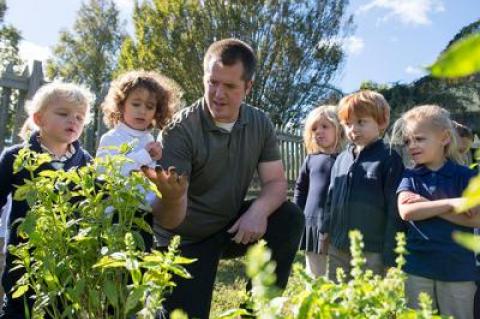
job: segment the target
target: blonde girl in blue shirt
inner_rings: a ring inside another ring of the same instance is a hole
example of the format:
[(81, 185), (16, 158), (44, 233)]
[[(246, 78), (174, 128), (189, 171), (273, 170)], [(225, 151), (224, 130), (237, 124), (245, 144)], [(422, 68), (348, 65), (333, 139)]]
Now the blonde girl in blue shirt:
[(476, 173), (472, 170), (459, 164), (459, 156), (453, 124), (449, 117), (448, 111), (436, 105), (423, 105), (414, 108), (404, 114), (394, 125), (394, 136), (401, 137), (409, 154), (415, 165), (410, 169), (406, 169), (397, 191), (399, 213), (402, 219), (408, 222), (406, 264), (404, 269), (407, 274), (406, 287), (406, 295), (409, 307), (419, 308), (418, 297), (421, 292), (427, 293), (432, 297), (433, 306), (442, 315), (448, 315), (458, 319), (473, 319), (474, 297), (476, 288), (475, 281), (480, 280), (480, 270), (475, 266), (474, 253), (458, 245), (452, 238), (452, 232), (457, 231), (473, 233), (473, 228), (480, 226), (479, 206), (462, 215), (455, 212), (463, 203), (462, 193), (467, 186), (469, 181)]

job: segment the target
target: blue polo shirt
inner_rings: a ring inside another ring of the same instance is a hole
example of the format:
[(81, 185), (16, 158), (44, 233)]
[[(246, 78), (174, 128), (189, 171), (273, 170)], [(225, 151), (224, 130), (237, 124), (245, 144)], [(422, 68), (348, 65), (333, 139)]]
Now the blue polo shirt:
[[(480, 281), (480, 269), (475, 266), (475, 258), (474, 253), (462, 247), (452, 240), (452, 231), (459, 231), (473, 233), (473, 228), (456, 225), (438, 217), (408, 223), (407, 236), (407, 249), (406, 264), (404, 269), (407, 273), (436, 280), (447, 281)], [(467, 186), (470, 179), (476, 175), (475, 171), (448, 160), (438, 171), (432, 171), (421, 165), (414, 168), (405, 170), (396, 194), (405, 191), (410, 191), (420, 195), (430, 200), (460, 197)]]

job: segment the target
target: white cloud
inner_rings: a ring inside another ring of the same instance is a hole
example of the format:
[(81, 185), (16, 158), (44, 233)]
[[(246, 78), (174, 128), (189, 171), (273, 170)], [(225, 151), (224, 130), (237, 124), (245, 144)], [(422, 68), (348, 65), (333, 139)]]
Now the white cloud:
[(364, 40), (361, 38), (356, 36), (352, 36), (345, 39), (343, 45), (344, 48), (347, 53), (352, 55), (356, 55), (362, 52), (364, 47)]
[(411, 66), (407, 66), (405, 69), (405, 73), (416, 76), (420, 76), (426, 74), (426, 71), (418, 67)]
[(375, 9), (383, 9), (387, 11), (384, 17), (379, 20), (385, 22), (392, 18), (400, 20), (403, 24), (410, 25), (431, 25), (430, 14), (445, 11), (445, 8), (441, 0), (372, 0), (368, 3), (360, 7), (358, 12), (366, 12)]
[(390, 42), (393, 43), (398, 43), (399, 41), (398, 37), (394, 36), (391, 36), (389, 39)]
[(364, 39), (356, 36), (351, 36), (349, 37), (342, 39), (344, 40), (336, 38), (332, 39), (324, 39), (319, 42), (317, 46), (320, 47), (327, 46), (325, 47), (336, 46), (341, 46), (344, 51), (348, 54), (355, 55), (359, 54), (363, 49), (364, 47)]
[(122, 14), (129, 15), (133, 12), (134, 2), (135, 1), (129, 0), (114, 0), (115, 3)]
[(51, 56), (51, 52), (49, 48), (47, 47), (41, 46), (31, 42), (27, 41), (22, 41), (19, 46), (19, 53), (21, 58), (29, 62), (29, 63), (33, 61), (34, 60), (45, 61)]

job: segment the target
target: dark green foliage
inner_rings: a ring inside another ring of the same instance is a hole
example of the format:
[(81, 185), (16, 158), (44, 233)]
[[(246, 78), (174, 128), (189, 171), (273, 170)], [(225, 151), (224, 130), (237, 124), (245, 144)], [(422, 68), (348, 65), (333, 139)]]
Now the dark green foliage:
[(157, 0), (137, 3), (134, 13), (135, 36), (124, 43), (119, 63), (120, 70), (127, 70), (140, 67), (159, 71), (171, 77), (184, 88), (186, 103), (190, 103), (203, 95), (202, 75), (203, 71), (203, 56), (210, 43), (223, 38), (236, 37), (252, 45), (257, 55), (259, 63), (254, 88), (247, 101), (269, 112), (274, 122), (279, 124), (299, 121), (311, 107), (337, 94), (337, 90), (329, 85), (341, 66), (344, 58), (341, 42), (350, 32), (352, 27), (352, 17), (345, 17), (348, 0), (313, 1), (309, 0), (293, 1), (280, 0), (270, 1), (247, 1), (243, 0), (231, 1), (211, 0), (199, 1), (177, 0), (173, 1)]

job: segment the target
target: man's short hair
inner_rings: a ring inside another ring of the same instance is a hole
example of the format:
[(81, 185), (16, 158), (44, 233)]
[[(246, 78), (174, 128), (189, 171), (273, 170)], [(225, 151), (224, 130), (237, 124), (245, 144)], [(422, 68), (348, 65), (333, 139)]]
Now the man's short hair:
[(256, 57), (252, 48), (244, 42), (238, 39), (232, 38), (220, 40), (210, 45), (204, 57), (204, 71), (208, 69), (208, 64), (212, 58), (219, 58), (222, 64), (229, 66), (233, 65), (239, 61), (243, 64), (244, 70), (243, 79), (247, 81), (253, 80), (256, 66)]

